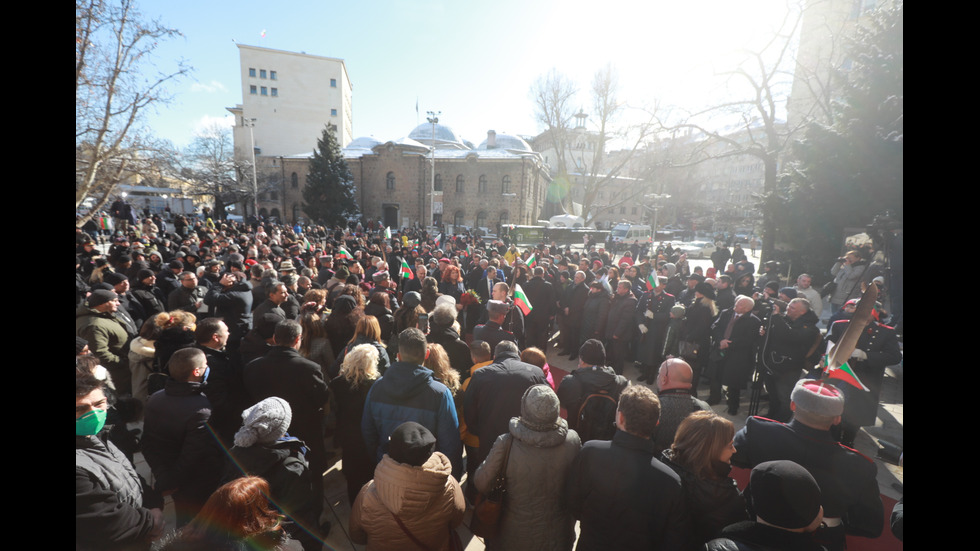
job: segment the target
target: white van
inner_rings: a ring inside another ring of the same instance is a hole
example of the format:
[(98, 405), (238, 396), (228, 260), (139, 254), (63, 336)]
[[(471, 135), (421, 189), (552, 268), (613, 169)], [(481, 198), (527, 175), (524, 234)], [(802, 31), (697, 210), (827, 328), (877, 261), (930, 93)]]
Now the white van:
[(652, 232), (650, 225), (617, 224), (611, 231), (612, 242), (617, 243), (622, 243), (631, 244), (635, 241), (641, 243), (652, 243)]

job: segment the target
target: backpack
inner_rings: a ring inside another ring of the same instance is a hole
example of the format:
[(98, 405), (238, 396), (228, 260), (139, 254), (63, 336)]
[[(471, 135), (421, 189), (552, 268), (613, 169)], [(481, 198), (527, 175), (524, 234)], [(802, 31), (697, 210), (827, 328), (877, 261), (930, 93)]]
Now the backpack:
[(618, 404), (616, 399), (608, 390), (596, 389), (592, 393), (588, 394), (581, 404), (578, 413), (576, 430), (581, 438), (582, 443), (592, 440), (611, 440), (616, 431), (615, 418)]

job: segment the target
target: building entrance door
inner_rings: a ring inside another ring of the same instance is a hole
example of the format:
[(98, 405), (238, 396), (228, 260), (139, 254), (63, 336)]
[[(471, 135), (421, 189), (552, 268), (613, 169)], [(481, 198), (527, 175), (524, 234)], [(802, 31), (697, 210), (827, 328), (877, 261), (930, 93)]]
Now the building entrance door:
[(393, 229), (396, 230), (400, 228), (398, 221), (398, 217), (399, 207), (396, 205), (383, 205), (383, 213), (384, 225)]

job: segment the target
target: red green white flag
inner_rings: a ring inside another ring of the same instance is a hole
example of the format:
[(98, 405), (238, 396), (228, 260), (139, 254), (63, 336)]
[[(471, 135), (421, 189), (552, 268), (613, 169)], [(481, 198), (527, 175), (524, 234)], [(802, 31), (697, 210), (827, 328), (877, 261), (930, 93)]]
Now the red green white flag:
[(405, 260), (401, 259), (400, 277), (404, 279), (412, 280), (416, 279), (414, 274)]
[(338, 251), (334, 254), (335, 259), (346, 260), (350, 260), (353, 258), (348, 251), (344, 247), (340, 247)]
[(386, 239), (391, 239), (391, 233), (390, 226), (386, 226), (385, 228), (384, 237)]
[(866, 391), (870, 391), (870, 389), (862, 383), (848, 363), (845, 363), (838, 368), (834, 369), (829, 369), (829, 366), (825, 367), (825, 372), (828, 378), (841, 380), (855, 387)]
[(537, 260), (534, 254), (532, 253), (530, 257), (525, 261), (525, 263), (529, 269), (533, 269), (536, 265), (537, 264)]
[(516, 283), (514, 291), (514, 299), (515, 305), (519, 307), (525, 316), (526, 316), (532, 311), (533, 307), (524, 293), (520, 285)]
[(657, 287), (659, 283), (657, 276), (655, 272), (651, 272), (647, 277), (646, 282), (645, 280), (646, 286), (648, 291), (650, 291)]

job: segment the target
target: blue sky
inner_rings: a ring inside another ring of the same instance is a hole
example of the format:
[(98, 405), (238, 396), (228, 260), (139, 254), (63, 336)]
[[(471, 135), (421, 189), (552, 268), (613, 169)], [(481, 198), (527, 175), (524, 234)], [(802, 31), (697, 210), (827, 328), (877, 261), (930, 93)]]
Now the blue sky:
[[(628, 1), (624, 0), (585, 1), (499, 0), (492, 2), (443, 1), (377, 2), (210, 0), (142, 0), (142, 13), (182, 32), (184, 37), (160, 43), (156, 62), (163, 69), (181, 57), (194, 68), (192, 77), (173, 87), (174, 102), (147, 117), (152, 132), (183, 147), (206, 122), (228, 118), (225, 108), (241, 102), (238, 43), (344, 59), (353, 85), (354, 135), (389, 140), (405, 136), (419, 122), (424, 122), (426, 110), (442, 111), (441, 120), (476, 145), (484, 139), (488, 129), (515, 134), (534, 134), (541, 130), (535, 119), (528, 90), (539, 77), (555, 67), (587, 91), (594, 72), (611, 62), (619, 75), (620, 97), (634, 107), (669, 106), (694, 110), (744, 94), (730, 89), (720, 74), (733, 68), (740, 58), (738, 49), (756, 47), (779, 27), (788, 8), (787, 0)], [(588, 112), (589, 100), (584, 92), (577, 102)], [(414, 110), (418, 98), (420, 117)]]

